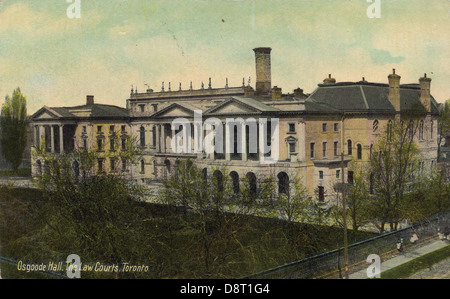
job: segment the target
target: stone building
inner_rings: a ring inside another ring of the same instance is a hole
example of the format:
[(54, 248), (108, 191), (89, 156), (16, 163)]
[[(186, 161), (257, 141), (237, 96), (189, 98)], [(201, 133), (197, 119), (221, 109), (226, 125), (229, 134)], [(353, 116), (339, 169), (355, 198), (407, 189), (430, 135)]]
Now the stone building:
[[(281, 88), (271, 84), (271, 48), (255, 48), (256, 83), (254, 88), (244, 80), (241, 86), (228, 86), (228, 79), (221, 88), (213, 88), (211, 79), (199, 89), (177, 87), (162, 83), (160, 92), (150, 89), (140, 93), (132, 89), (125, 108), (90, 103), (77, 107), (55, 108), (44, 107), (32, 117), (37, 140), (44, 138), (50, 146), (49, 150), (57, 153), (59, 149), (69, 150), (84, 140), (92, 146), (102, 146), (94, 127), (105, 127), (119, 126), (131, 136), (135, 136), (144, 153), (136, 165), (129, 165), (129, 178), (139, 183), (150, 184), (163, 180), (173, 173), (179, 160), (190, 158), (207, 174), (224, 175), (215, 169), (219, 166), (226, 166), (238, 192), (240, 179), (247, 177), (256, 189), (258, 179), (270, 176), (278, 181), (278, 192), (286, 192), (295, 177), (301, 178), (311, 195), (317, 190), (320, 201), (324, 200), (336, 183), (341, 181), (352, 182), (352, 172), (348, 170), (349, 161), (368, 162), (377, 138), (393, 119), (407, 115), (420, 107), (425, 110), (417, 140), (423, 159), (422, 168), (429, 171), (437, 161), (437, 145), (438, 105), (430, 93), (430, 78), (424, 75), (417, 84), (400, 84), (400, 76), (393, 71), (388, 77), (387, 83), (370, 83), (363, 78), (360, 82), (338, 82), (330, 75), (310, 94), (305, 94), (300, 87), (289, 93), (283, 93)], [(205, 137), (223, 131), (224, 142), (207, 143)], [(173, 126), (179, 119), (185, 122), (179, 126)], [(105, 161), (102, 167), (114, 164)], [(271, 131), (278, 126), (278, 134)], [(37, 161), (33, 161), (33, 166), (38, 168)]]

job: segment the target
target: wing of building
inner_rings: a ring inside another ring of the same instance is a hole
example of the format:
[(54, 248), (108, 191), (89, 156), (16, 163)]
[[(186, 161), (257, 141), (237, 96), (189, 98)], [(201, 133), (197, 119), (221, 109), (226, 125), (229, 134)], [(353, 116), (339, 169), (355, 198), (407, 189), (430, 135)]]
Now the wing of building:
[[(108, 141), (112, 138), (124, 139), (133, 135), (144, 152), (138, 162), (130, 165), (123, 161), (121, 169), (130, 179), (143, 184), (152, 184), (162, 181), (175, 171), (179, 160), (190, 158), (209, 175), (217, 166), (226, 166), (237, 188), (240, 180), (245, 177), (256, 186), (258, 179), (271, 176), (278, 181), (278, 192), (287, 192), (289, 184), (296, 178), (300, 178), (311, 194), (317, 189), (321, 200), (343, 179), (347, 182), (352, 182), (352, 172), (348, 170), (349, 161), (368, 162), (378, 137), (393, 119), (414, 116), (420, 119), (420, 128), (417, 140), (423, 159), (422, 170), (426, 171), (433, 168), (437, 160), (437, 132), (439, 116), (438, 104), (430, 93), (431, 79), (425, 75), (413, 84), (400, 84), (401, 77), (393, 71), (387, 77), (387, 83), (369, 83), (363, 78), (358, 82), (338, 82), (329, 74), (311, 94), (306, 94), (299, 88), (284, 94), (281, 88), (271, 84), (271, 48), (255, 48), (256, 72), (255, 87), (244, 80), (241, 86), (229, 87), (228, 80), (219, 88), (213, 88), (211, 79), (199, 89), (183, 89), (181, 83), (177, 89), (163, 83), (160, 92), (149, 89), (140, 93), (132, 89), (125, 108), (108, 105), (95, 104), (92, 96), (87, 96), (86, 105), (73, 107), (44, 107), (32, 116), (36, 145), (44, 143), (48, 151), (54, 153), (69, 152), (77, 147), (96, 148), (99, 152), (122, 150)], [(118, 171), (117, 166), (106, 157), (98, 160), (98, 168), (102, 171)], [(37, 156), (33, 161), (33, 174), (42, 171), (42, 163)], [(207, 136), (224, 136), (211, 143)]]

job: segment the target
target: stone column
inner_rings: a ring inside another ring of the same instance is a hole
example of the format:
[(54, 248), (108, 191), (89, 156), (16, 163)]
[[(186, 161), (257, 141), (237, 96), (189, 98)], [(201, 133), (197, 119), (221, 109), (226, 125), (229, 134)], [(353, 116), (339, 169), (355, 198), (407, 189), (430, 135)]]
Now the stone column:
[(300, 122), (299, 120), (299, 125), (298, 144), (298, 161), (305, 161), (306, 159), (306, 148), (305, 150), (306, 142), (306, 126), (305, 121), (301, 120)]
[(161, 125), (156, 125), (156, 141), (157, 145), (156, 143), (155, 145), (157, 152), (161, 153)]
[(55, 134), (54, 129), (54, 125), (50, 125), (51, 145), (51, 153), (54, 153), (55, 151), (55, 139), (54, 132)]
[(242, 127), (242, 142), (241, 140), (242, 146), (242, 161), (246, 161), (248, 160), (247, 147), (247, 129), (246, 131), (247, 125), (246, 127), (245, 122), (243, 122), (241, 123)]
[[(226, 161), (230, 161), (231, 159), (231, 151), (234, 151), (234, 140), (230, 140), (230, 125), (225, 124), (225, 132), (224, 136), (225, 150), (225, 159)], [(234, 130), (234, 127), (233, 128)]]
[(165, 124), (162, 124), (161, 127), (161, 152), (164, 153), (166, 152), (166, 139)]
[(263, 163), (264, 161), (264, 153), (265, 147), (267, 144), (266, 135), (267, 137), (267, 135), (264, 129), (264, 127), (265, 125), (267, 129), (267, 120), (264, 121), (260, 119), (258, 122), (258, 138), (258, 152), (260, 163)]
[(64, 125), (59, 125), (59, 136), (60, 142), (59, 144), (60, 148), (60, 152), (61, 154), (64, 153), (64, 144), (63, 131)]

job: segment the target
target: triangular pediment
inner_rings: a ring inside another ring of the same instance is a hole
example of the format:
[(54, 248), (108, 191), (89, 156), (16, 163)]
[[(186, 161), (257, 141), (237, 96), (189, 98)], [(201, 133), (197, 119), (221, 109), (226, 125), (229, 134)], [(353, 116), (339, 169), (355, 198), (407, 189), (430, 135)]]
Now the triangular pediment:
[(172, 104), (165, 108), (159, 111), (152, 115), (152, 118), (185, 118), (194, 117), (194, 112), (195, 108), (193, 107), (188, 107), (184, 105), (174, 103), (176, 104)]
[(228, 100), (223, 102), (209, 109), (205, 114), (223, 115), (238, 114), (249, 114), (260, 113), (261, 111), (251, 106), (241, 102), (234, 99), (230, 99)]
[(37, 111), (31, 118), (35, 120), (42, 119), (59, 119), (61, 116), (52, 109), (44, 106), (44, 107)]

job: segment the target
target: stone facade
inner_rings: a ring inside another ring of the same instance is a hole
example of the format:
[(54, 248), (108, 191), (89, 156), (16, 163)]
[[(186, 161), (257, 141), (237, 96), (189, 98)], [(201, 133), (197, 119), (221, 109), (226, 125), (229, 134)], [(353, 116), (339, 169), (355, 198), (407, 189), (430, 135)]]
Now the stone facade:
[[(243, 80), (242, 86), (229, 87), (227, 81), (223, 88), (213, 88), (210, 78), (207, 86), (202, 85), (201, 89), (181, 89), (181, 83), (177, 91), (163, 83), (160, 92), (149, 89), (140, 93), (132, 89), (126, 104), (126, 109), (116, 107), (100, 115), (91, 115), (95, 105), (92, 99), (88, 99), (87, 105), (65, 109), (44, 107), (33, 116), (33, 123), (36, 130), (41, 130), (43, 124), (50, 125), (46, 136), (58, 136), (55, 132), (59, 132), (59, 139), (43, 137), (42, 131), (37, 136), (47, 138), (53, 152), (60, 144), (69, 142), (71, 148), (82, 145), (83, 138), (90, 140), (90, 146), (96, 146), (98, 132), (94, 129), (99, 126), (120, 128), (119, 135), (125, 130), (128, 135), (136, 137), (144, 153), (136, 165), (130, 165), (127, 171), (130, 179), (140, 183), (149, 184), (163, 180), (173, 173), (179, 160), (190, 158), (207, 173), (211, 174), (217, 166), (226, 166), (234, 181), (246, 176), (256, 183), (259, 178), (271, 176), (279, 182), (279, 192), (284, 192), (287, 185), (297, 177), (301, 178), (311, 195), (318, 189), (325, 194), (330, 194), (334, 185), (344, 177), (345, 182), (352, 180), (348, 171), (349, 161), (367, 162), (377, 139), (390, 121), (407, 113), (419, 105), (426, 111), (420, 135), (417, 139), (426, 170), (430, 170), (437, 162), (437, 149), (438, 105), (430, 93), (430, 79), (425, 76), (420, 79), (418, 84), (400, 84), (400, 76), (394, 72), (388, 76), (388, 83), (371, 83), (364, 80), (357, 82), (338, 82), (330, 75), (310, 94), (304, 94), (302, 89), (298, 88), (291, 93), (283, 94), (281, 88), (271, 85), (271, 73), (270, 48), (255, 48), (256, 84), (255, 89)], [(213, 130), (202, 124), (208, 120), (214, 120), (217, 127), (222, 127), (225, 136), (223, 147), (235, 150), (243, 145), (244, 151), (229, 153), (209, 153), (206, 147), (199, 151), (193, 131), (206, 136)], [(249, 149), (255, 137), (269, 136), (272, 148), (277, 144), (279, 155), (275, 163), (263, 163), (274, 151), (265, 154), (259, 142), (255, 152)], [(171, 146), (173, 138), (189, 131), (193, 132), (183, 145), (191, 144), (189, 152), (178, 152)], [(171, 125), (175, 119), (183, 119), (188, 122), (183, 131), (178, 131)], [(225, 126), (230, 119), (243, 128), (241, 136), (230, 131), (236, 129)], [(277, 120), (279, 129), (277, 139), (266, 132)], [(256, 120), (256, 126), (243, 125), (246, 120)], [(63, 124), (67, 131), (59, 129)]]

